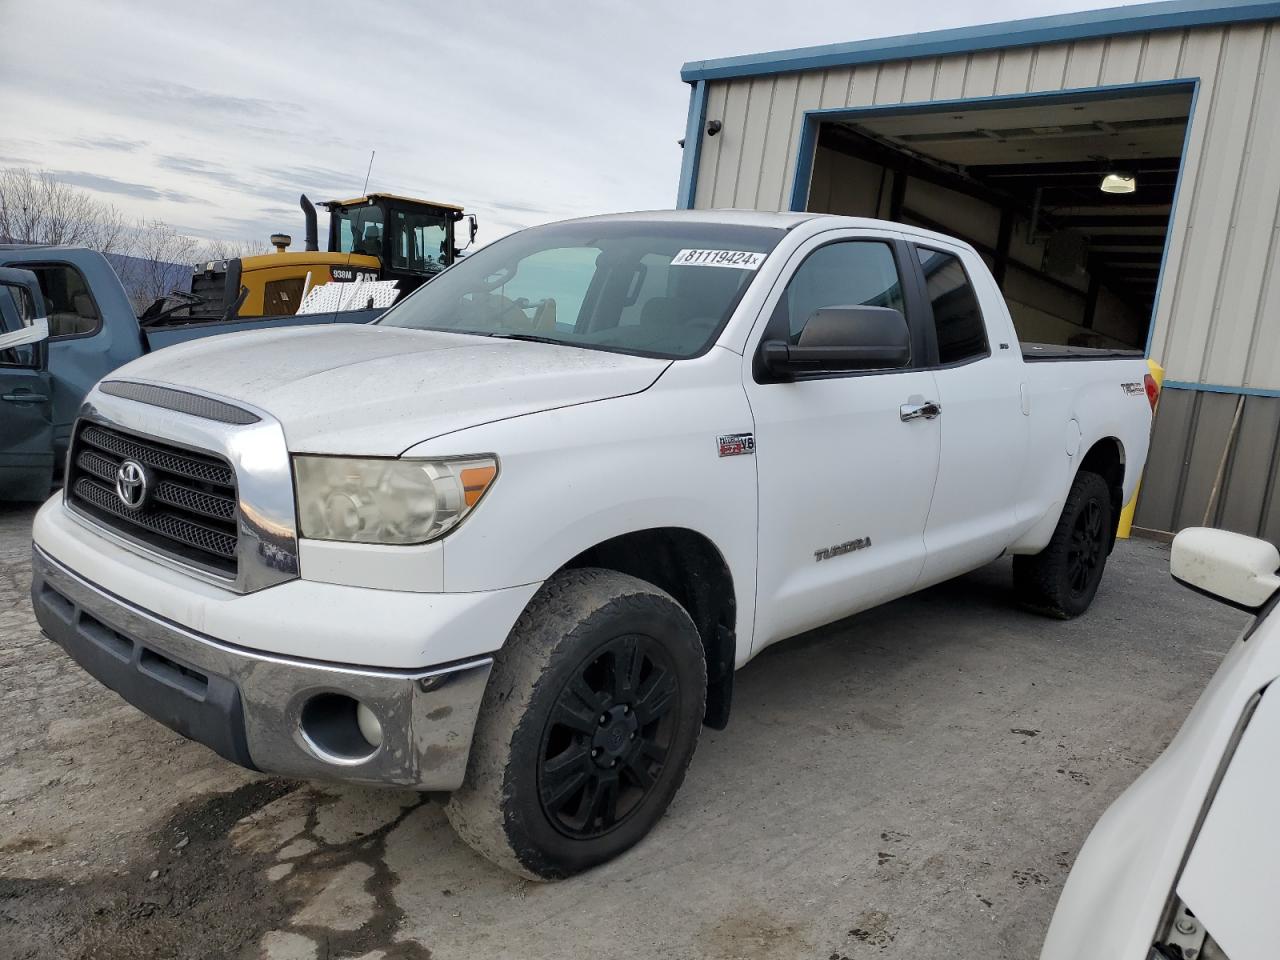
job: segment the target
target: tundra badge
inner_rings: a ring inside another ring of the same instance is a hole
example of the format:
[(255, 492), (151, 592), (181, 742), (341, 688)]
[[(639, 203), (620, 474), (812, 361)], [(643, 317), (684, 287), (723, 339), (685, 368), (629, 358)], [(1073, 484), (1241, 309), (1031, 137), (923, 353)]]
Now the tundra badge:
[(825, 548), (814, 551), (815, 561), (819, 562), (859, 550), (868, 548), (872, 545), (870, 537), (863, 537)]

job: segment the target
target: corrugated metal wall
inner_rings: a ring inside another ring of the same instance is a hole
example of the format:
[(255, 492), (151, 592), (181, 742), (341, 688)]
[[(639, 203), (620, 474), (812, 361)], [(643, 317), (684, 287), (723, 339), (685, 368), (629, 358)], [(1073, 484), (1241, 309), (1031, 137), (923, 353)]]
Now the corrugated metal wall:
[(784, 210), (790, 197), (803, 116), (806, 110), (984, 97), (1198, 77), (1200, 82), (1158, 305), (1152, 355), (1165, 364), (1169, 380), (1280, 390), (1280, 229), (1280, 38), (1273, 23), (1196, 28), (1013, 49), (709, 82), (706, 118), (724, 121), (721, 134), (703, 139), (694, 205)]
[(1280, 398), (1173, 389), (1164, 391), (1135, 521), (1137, 526), (1155, 530), (1172, 531), (1204, 523), (1280, 542)]

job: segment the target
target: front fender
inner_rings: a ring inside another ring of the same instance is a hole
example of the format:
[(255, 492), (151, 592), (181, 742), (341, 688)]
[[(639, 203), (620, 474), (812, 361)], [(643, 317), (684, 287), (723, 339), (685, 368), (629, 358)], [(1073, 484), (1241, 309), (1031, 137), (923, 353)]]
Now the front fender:
[(719, 456), (718, 435), (753, 431), (753, 420), (739, 381), (740, 356), (715, 348), (705, 357), (674, 364), (651, 388), (638, 394), (516, 417), (444, 435), (410, 449), (405, 456), (454, 456), (481, 451), (497, 453), (500, 473), (486, 496), (459, 528), (442, 541), (445, 591), (475, 591), (545, 580), (583, 550), (618, 536), (648, 528), (677, 527), (703, 535), (719, 550), (729, 568), (739, 602), (737, 632), (744, 640), (752, 635), (756, 537), (756, 475), (754, 455)]

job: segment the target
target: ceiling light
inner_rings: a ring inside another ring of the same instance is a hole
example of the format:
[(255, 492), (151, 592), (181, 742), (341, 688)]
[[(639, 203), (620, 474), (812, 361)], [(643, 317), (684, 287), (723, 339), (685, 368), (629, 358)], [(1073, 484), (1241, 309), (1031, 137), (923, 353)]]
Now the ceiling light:
[(1111, 171), (1102, 178), (1100, 185), (1100, 190), (1105, 193), (1116, 194), (1129, 194), (1136, 191), (1136, 178), (1134, 174), (1129, 172)]

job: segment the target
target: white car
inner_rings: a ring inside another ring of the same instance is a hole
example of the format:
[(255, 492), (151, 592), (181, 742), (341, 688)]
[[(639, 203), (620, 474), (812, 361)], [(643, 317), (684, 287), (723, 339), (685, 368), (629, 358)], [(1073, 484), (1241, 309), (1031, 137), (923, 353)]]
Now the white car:
[(1025, 603), (1062, 618), (1087, 610), (1147, 453), (1154, 390), (1139, 352), (1020, 346), (1001, 292), (977, 252), (955, 239), (897, 224), (820, 215), (714, 211), (613, 215), (528, 229), (477, 251), (392, 308), (376, 324), (256, 333), (173, 347), (123, 367), (91, 392), (77, 425), (63, 494), (45, 504), (35, 520), (33, 602), (42, 627), (90, 672), (144, 711), (233, 761), (270, 772), (450, 791), (449, 819), (482, 854), (527, 876), (561, 877), (612, 857), (638, 841), (664, 812), (684, 776), (702, 725), (728, 722), (734, 671), (769, 644), (1014, 554), (1015, 585)]
[(1171, 552), (1172, 576), (1189, 587), (1257, 615), (1234, 645), (1170, 746), (1120, 797), (1099, 820), (1075, 862), (1055, 912), (1041, 956), (1043, 960), (1107, 957), (1111, 960), (1274, 960), (1280, 953), (1276, 912), (1280, 883), (1280, 835), (1275, 812), (1280, 793), (1280, 688), (1271, 685), (1280, 674), (1280, 551), (1267, 542), (1220, 530), (1193, 527), (1178, 534)]

